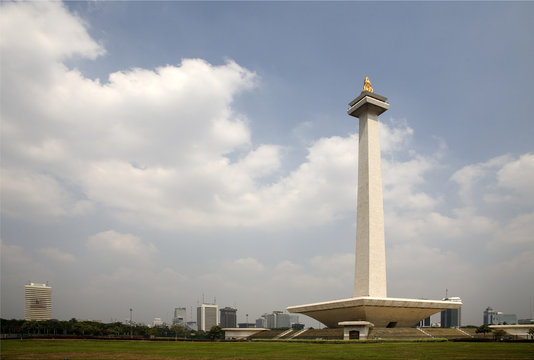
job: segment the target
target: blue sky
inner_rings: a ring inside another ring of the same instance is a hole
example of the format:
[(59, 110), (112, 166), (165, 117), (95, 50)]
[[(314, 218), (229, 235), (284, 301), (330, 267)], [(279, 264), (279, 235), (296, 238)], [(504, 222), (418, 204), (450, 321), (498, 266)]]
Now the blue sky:
[(381, 116), (381, 132), (389, 296), (443, 298), (445, 291), (464, 300), (463, 324), (480, 324), (485, 306), (529, 317), (533, 268), (534, 172), (532, 104), (534, 100), (533, 42), (534, 4), (527, 2), (114, 2), (20, 3), (2, 2), (2, 317), (23, 317), (23, 283), (50, 281), (54, 292), (54, 316), (58, 318), (124, 319), (132, 306), (138, 320), (148, 323), (156, 316), (169, 321), (174, 306), (194, 307), (202, 296), (216, 297), (220, 306), (237, 306), (240, 320), (291, 305), (351, 297), (354, 260), (357, 122), (346, 115), (347, 104), (360, 93), (364, 77), (369, 76), (376, 92), (389, 98), (390, 110)]

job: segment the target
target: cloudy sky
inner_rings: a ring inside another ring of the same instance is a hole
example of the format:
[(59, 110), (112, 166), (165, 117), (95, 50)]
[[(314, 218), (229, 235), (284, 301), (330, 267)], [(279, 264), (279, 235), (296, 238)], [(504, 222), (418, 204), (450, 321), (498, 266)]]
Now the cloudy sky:
[(534, 3), (456, 2), (327, 2), (90, 2), (1, 2), (1, 318), (23, 318), (24, 283), (48, 281), (53, 289), (53, 317), (63, 319), (125, 320), (133, 307), (134, 320), (150, 324), (155, 316), (170, 322), (174, 306), (194, 307), (203, 299), (238, 308), (238, 322), (293, 305), (351, 297), (354, 269), (357, 163), (357, 121), (346, 114), (349, 102), (360, 94), (364, 77), (369, 75), (376, 93), (389, 97), (390, 110), (382, 115), (381, 139), (389, 296), (440, 299), (446, 294), (463, 298), (463, 324), (480, 324), (486, 306), (527, 318), (534, 293), (534, 65)]

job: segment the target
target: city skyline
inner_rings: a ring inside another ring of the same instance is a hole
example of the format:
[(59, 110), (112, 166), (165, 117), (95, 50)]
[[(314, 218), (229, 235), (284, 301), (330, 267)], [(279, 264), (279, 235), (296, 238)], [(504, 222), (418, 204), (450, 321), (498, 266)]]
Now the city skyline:
[(318, 302), (353, 296), (357, 170), (357, 136), (352, 118), (346, 115), (347, 103), (360, 93), (364, 77), (368, 75), (376, 92), (387, 97), (390, 107), (380, 126), (385, 221), (387, 296), (439, 299), (448, 295), (462, 297), (462, 323), (482, 324), (482, 313), (488, 306), (529, 318), (534, 256), (534, 124), (530, 107), (534, 94), (534, 43), (534, 3), (524, 2), (397, 2), (200, 2), (1, 2), (1, 84), (1, 318), (24, 318), (24, 285), (28, 280), (53, 286), (53, 317), (60, 319), (127, 319), (131, 307), (138, 322), (151, 323), (155, 316), (171, 319), (174, 307), (196, 305), (202, 292), (224, 306), (238, 307), (238, 322), (295, 304)]

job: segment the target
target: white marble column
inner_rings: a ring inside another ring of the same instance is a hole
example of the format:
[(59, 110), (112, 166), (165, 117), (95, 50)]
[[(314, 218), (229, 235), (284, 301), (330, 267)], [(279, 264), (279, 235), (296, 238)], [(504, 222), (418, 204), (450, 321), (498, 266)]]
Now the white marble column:
[(361, 95), (350, 103), (348, 114), (359, 118), (359, 149), (358, 182), (357, 213), (356, 254), (354, 290), (354, 297), (370, 296), (383, 298), (387, 298), (386, 269), (383, 205), (378, 116), (389, 108), (389, 104), (385, 102), (386, 98), (369, 91), (362, 91)]

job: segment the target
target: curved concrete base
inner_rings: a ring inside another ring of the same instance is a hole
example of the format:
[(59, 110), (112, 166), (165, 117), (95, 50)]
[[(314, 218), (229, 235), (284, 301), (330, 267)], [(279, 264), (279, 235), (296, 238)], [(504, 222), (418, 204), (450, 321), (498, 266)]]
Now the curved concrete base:
[(413, 299), (391, 298), (359, 297), (332, 301), (288, 307), (288, 312), (303, 314), (312, 317), (330, 328), (339, 327), (339, 322), (354, 321), (367, 321), (372, 323), (378, 327), (410, 327), (414, 326), (421, 320), (433, 314), (449, 309), (456, 309), (462, 306), (462, 302)]
[(225, 339), (228, 340), (238, 340), (247, 338), (259, 332), (268, 330), (270, 329), (262, 328), (225, 328), (221, 329), (225, 332)]
[(530, 329), (534, 328), (534, 324), (529, 325), (529, 324), (523, 325), (525, 324), (520, 324), (522, 325), (489, 325), (490, 328), (496, 330), (503, 330), (507, 332), (508, 334), (520, 337), (525, 337), (526, 339), (533, 338), (529, 333), (528, 333)]

